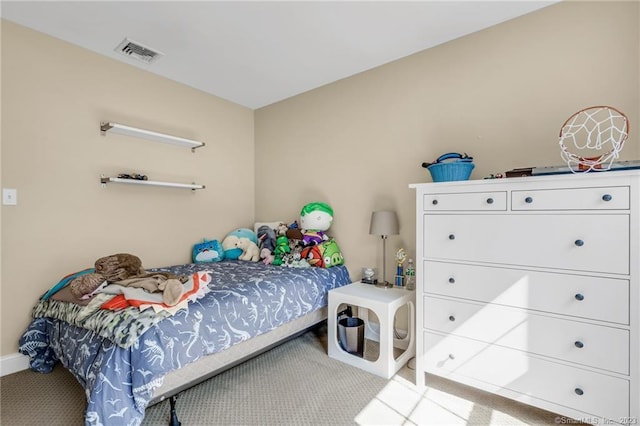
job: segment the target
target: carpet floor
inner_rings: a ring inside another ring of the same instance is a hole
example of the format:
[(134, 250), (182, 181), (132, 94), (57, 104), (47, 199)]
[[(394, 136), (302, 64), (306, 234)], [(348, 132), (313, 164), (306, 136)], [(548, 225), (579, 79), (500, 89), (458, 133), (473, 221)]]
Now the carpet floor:
[[(419, 390), (414, 386), (414, 372), (405, 367), (389, 381), (327, 357), (326, 326), (321, 326), (180, 394), (176, 406), (179, 419), (183, 426), (218, 425), (505, 425), (538, 425), (557, 424), (561, 418), (554, 414), (429, 375), (429, 388)], [(33, 425), (82, 425), (85, 397), (82, 388), (64, 368), (57, 366), (51, 374), (44, 375), (30, 371), (23, 371), (0, 378), (0, 424), (12, 426)], [(165, 401), (147, 408), (143, 425), (167, 425), (169, 421), (169, 402)]]

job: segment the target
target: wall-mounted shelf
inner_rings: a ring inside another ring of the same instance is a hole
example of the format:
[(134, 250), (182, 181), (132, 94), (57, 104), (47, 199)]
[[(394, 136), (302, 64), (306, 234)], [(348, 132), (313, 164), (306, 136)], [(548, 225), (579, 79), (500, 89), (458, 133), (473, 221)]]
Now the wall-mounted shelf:
[(100, 122), (100, 128), (101, 134), (104, 135), (108, 132), (147, 139), (148, 140), (182, 146), (191, 148), (192, 152), (197, 148), (205, 146), (204, 142), (197, 141), (147, 130), (137, 128), (121, 124), (109, 122)]
[(126, 184), (141, 185), (154, 186), (167, 187), (189, 189), (194, 190), (201, 189), (205, 189), (205, 185), (197, 184), (194, 183), (190, 184), (170, 182), (156, 181), (145, 180), (129, 179), (113, 177), (110, 177), (102, 175), (100, 179), (103, 188), (105, 188), (107, 183), (117, 183)]

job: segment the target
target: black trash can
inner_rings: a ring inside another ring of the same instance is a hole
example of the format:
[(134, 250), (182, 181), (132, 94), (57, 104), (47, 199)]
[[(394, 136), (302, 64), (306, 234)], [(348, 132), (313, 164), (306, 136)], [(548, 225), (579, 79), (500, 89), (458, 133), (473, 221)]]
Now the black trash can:
[(364, 322), (362, 319), (355, 317), (347, 317), (339, 320), (338, 323), (338, 338), (341, 348), (349, 353), (363, 358), (364, 346)]

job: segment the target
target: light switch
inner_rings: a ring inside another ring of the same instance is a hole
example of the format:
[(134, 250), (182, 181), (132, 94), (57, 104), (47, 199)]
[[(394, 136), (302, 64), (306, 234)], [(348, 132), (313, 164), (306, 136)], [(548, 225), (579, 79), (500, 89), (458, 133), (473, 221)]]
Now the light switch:
[(3, 205), (17, 205), (17, 189), (3, 188), (2, 192), (3, 198)]

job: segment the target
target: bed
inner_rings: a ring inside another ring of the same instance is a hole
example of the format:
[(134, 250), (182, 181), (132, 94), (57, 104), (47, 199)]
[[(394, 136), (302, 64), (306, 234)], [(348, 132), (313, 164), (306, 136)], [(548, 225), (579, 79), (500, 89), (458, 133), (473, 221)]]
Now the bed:
[(149, 270), (183, 275), (207, 277), (207, 293), (174, 314), (155, 315), (147, 310), (143, 319), (127, 317), (130, 307), (116, 314), (88, 310), (71, 303), (54, 300), (39, 301), (34, 308), (34, 318), (19, 341), (19, 352), (29, 356), (32, 370), (48, 373), (58, 361), (73, 374), (85, 390), (87, 401), (85, 420), (86, 425), (137, 425), (141, 423), (147, 406), (170, 398), (173, 421), (177, 423), (175, 412), (175, 396), (180, 392), (278, 344), (303, 332), (326, 319), (327, 292), (351, 282), (345, 266), (326, 268), (291, 268), (251, 262), (226, 260), (222, 262), (180, 265)]

